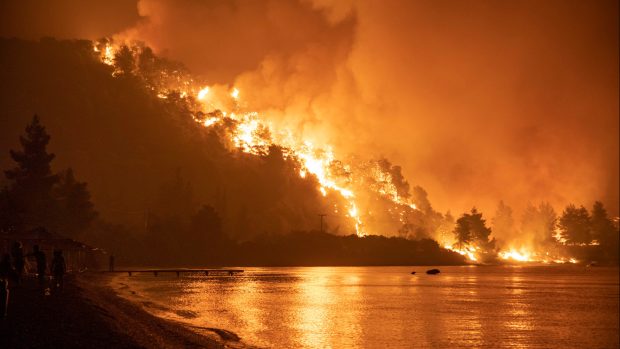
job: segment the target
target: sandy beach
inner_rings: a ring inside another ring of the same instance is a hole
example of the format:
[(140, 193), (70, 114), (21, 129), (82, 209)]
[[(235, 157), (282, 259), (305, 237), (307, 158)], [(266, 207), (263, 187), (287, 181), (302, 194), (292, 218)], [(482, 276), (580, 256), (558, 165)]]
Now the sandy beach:
[(177, 348), (217, 348), (244, 347), (236, 338), (220, 334), (216, 330), (205, 330), (200, 334), (183, 327), (179, 323), (158, 318), (148, 313), (140, 306), (118, 296), (116, 292), (108, 286), (111, 276), (100, 273), (86, 273), (67, 277), (64, 292), (47, 296), (37, 287), (34, 279), (25, 279), (23, 284), (11, 289), (8, 317), (0, 321), (0, 347), (5, 348)]

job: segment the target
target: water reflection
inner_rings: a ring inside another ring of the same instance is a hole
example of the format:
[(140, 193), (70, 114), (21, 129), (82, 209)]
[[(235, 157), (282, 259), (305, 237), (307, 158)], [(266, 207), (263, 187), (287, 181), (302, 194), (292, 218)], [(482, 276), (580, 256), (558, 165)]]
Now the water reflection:
[(324, 268), (318, 272), (315, 268), (308, 270), (306, 275), (296, 284), (298, 299), (298, 308), (293, 310), (298, 314), (296, 322), (293, 326), (299, 335), (304, 346), (317, 348), (322, 347), (327, 347), (328, 333), (328, 329), (334, 325), (329, 322), (332, 317), (328, 313), (332, 308), (331, 304), (334, 302), (332, 292), (330, 288), (327, 284), (333, 273), (332, 268)]
[(556, 268), (541, 269), (500, 267), (474, 268), (445, 267), (440, 275), (410, 274), (410, 268), (339, 268), (255, 268), (238, 277), (136, 278), (123, 278), (125, 282), (150, 302), (159, 304), (158, 309), (172, 308), (171, 315), (193, 326), (222, 328), (239, 334), (246, 343), (263, 347), (289, 348), (346, 347), (396, 348), (427, 347), (482, 347), (505, 348), (539, 347), (560, 348), (567, 347), (615, 347), (618, 342), (618, 269), (586, 271), (582, 269)]

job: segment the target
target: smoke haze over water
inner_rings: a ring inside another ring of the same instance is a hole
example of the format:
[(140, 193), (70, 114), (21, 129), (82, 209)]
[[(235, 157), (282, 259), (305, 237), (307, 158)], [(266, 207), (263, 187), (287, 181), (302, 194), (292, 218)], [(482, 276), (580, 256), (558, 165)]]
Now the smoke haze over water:
[(290, 127), (311, 141), (332, 143), (339, 154), (357, 153), (372, 157), (383, 155), (402, 166), (408, 181), (425, 187), (436, 209), (462, 211), (474, 205), (491, 212), (500, 198), (519, 210), (528, 202), (546, 200), (559, 207), (570, 202), (588, 205), (601, 198), (615, 216), (618, 211), (618, 4), (614, 1), (431, 2), (427, 1), (289, 1), (183, 1), (143, 0), (136, 3), (116, 1), (53, 1), (42, 4), (33, 1), (0, 3), (0, 35), (6, 37), (37, 38), (43, 36), (93, 39), (104, 36), (143, 41), (161, 55), (184, 63), (208, 83), (238, 86), (243, 101), (277, 125)]

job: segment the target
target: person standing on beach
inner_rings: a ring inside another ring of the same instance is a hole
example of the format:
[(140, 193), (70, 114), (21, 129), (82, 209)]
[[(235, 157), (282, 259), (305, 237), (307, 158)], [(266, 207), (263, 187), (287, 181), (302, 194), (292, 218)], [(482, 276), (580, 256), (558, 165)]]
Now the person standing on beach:
[(9, 294), (8, 283), (9, 279), (12, 275), (13, 271), (12, 269), (10, 256), (8, 253), (3, 255), (0, 261), (0, 318), (6, 317), (7, 313)]
[(37, 274), (40, 286), (44, 286), (45, 284), (45, 275), (47, 267), (46, 261), (46, 257), (44, 252), (40, 250), (38, 245), (34, 245), (33, 248), (33, 253), (29, 254), (30, 256), (34, 256), (37, 264)]
[(12, 268), (10, 255), (7, 253), (5, 253), (0, 260), (0, 279), (9, 280), (13, 273), (13, 268)]
[(25, 262), (22, 243), (18, 241), (15, 241), (11, 249), (11, 253), (13, 261), (15, 272), (15, 280), (18, 285), (21, 283), (21, 278), (24, 270)]
[(54, 286), (61, 291), (62, 291), (64, 283), (63, 278), (64, 274), (66, 271), (66, 264), (63, 256), (62, 255), (62, 250), (54, 250), (54, 256), (51, 263), (51, 272), (53, 276), (54, 280)]

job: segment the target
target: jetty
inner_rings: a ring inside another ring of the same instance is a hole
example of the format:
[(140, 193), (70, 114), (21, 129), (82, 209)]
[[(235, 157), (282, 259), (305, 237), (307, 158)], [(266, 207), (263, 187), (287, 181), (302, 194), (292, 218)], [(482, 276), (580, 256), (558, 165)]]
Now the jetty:
[(178, 278), (182, 273), (189, 274), (204, 274), (205, 276), (214, 275), (227, 275), (232, 276), (239, 273), (243, 273), (245, 270), (237, 269), (187, 269), (136, 269), (114, 270), (105, 271), (105, 273), (127, 273), (129, 277), (136, 273), (153, 273), (154, 276), (158, 276), (160, 272), (161, 273), (175, 273)]

